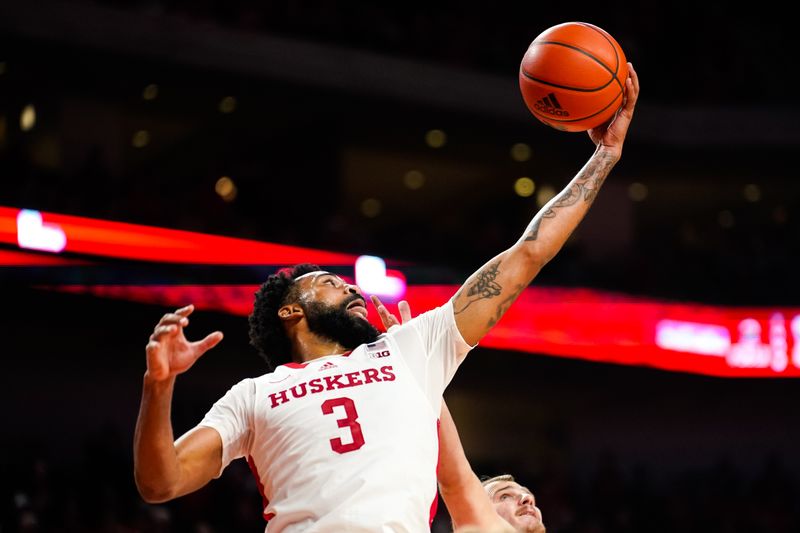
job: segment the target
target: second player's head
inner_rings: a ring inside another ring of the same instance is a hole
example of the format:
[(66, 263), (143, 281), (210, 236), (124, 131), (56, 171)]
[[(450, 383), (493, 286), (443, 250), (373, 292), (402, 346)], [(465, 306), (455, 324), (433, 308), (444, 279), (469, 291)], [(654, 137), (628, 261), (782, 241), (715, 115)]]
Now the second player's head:
[(489, 497), (497, 514), (507, 521), (517, 531), (527, 533), (546, 533), (541, 511), (536, 505), (535, 498), (530, 490), (516, 482), (512, 475), (500, 475), (481, 481)]
[(348, 284), (337, 275), (324, 271), (317, 265), (305, 263), (283, 269), (268, 277), (256, 293), (253, 311), (249, 317), (250, 341), (271, 368), (292, 361), (293, 336), (307, 333), (339, 344), (346, 349), (353, 349), (359, 345), (377, 339), (379, 332), (367, 319), (366, 301), (357, 286)]

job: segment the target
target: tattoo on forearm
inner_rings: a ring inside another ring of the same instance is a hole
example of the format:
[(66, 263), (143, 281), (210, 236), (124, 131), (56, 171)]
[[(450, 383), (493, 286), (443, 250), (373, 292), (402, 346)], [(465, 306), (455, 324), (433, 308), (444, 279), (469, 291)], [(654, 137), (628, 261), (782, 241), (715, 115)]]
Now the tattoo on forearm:
[(512, 304), (518, 297), (521, 293), (525, 287), (524, 285), (518, 285), (514, 293), (510, 295), (501, 302), (497, 307), (494, 316), (490, 318), (487, 324), (489, 328), (493, 327), (502, 317)]
[(455, 300), (460, 301), (465, 289), (467, 301), (459, 308), (454, 310), (454, 314), (459, 314), (469, 307), (474, 301), (493, 298), (500, 295), (502, 291), (502, 286), (497, 283), (496, 279), (499, 273), (499, 267), (501, 260), (487, 266), (476, 274), (477, 279), (468, 286), (462, 287), (457, 294)]
[(543, 212), (537, 215), (529, 226), (525, 241), (533, 241), (537, 239), (542, 219), (555, 218), (558, 209), (574, 205), (582, 197), (585, 203), (591, 204), (596, 197), (599, 190), (613, 166), (614, 162), (610, 157), (592, 159), (579, 173), (574, 183), (568, 188), (561, 192), (554, 202)]
[(554, 218), (556, 214), (552, 208), (549, 208), (540, 215), (537, 215), (531, 224), (529, 228), (529, 232), (525, 239), (527, 241), (532, 241), (537, 239), (538, 235), (539, 228), (542, 220), (546, 218)]

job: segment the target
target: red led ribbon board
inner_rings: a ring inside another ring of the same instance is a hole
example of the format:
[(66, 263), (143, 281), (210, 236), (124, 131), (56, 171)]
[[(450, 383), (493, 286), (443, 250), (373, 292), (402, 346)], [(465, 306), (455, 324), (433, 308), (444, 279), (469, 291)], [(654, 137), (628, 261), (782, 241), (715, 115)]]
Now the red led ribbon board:
[[(62, 253), (88, 254), (100, 257), (171, 263), (183, 263), (229, 265), (290, 264), (303, 261), (329, 265), (352, 265), (356, 259), (354, 255), (207, 234), (58, 214), (42, 213), (43, 230), (62, 231), (66, 238), (66, 245)], [(16, 208), (0, 207), (0, 242), (18, 246), (19, 234), (18, 221), (21, 210)]]
[[(800, 377), (800, 308), (723, 307), (662, 301), (588, 289), (533, 287), (527, 288), (479, 345), (484, 347), (724, 377)], [(328, 267), (353, 267), (357, 256), (181, 231), (43, 213), (43, 223), (58, 225), (67, 236), (63, 254), (28, 252), (18, 248), (16, 219), (20, 209), (0, 208), (0, 243), (6, 243), (8, 249), (0, 249), (0, 264), (4, 268), (78, 268), (101, 262), (103, 258), (121, 258), (164, 263), (234, 265), (259, 264), (283, 266), (308, 261)], [(50, 289), (161, 305), (172, 308), (194, 303), (199, 310), (216, 311), (246, 316), (251, 310), (253, 295), (259, 284), (185, 284), (147, 285), (135, 284), (49, 285)], [(409, 285), (404, 296), (415, 315), (443, 304), (459, 289), (458, 285)], [(94, 256), (91, 260), (71, 258), (69, 252)], [(377, 314), (373, 309), (369, 320), (381, 327)]]

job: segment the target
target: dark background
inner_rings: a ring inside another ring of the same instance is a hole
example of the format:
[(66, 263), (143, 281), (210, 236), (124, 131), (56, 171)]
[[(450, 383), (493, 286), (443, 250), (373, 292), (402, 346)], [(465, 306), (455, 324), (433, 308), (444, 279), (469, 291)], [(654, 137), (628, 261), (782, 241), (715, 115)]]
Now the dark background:
[[(0, 13), (0, 204), (413, 261), (435, 273), (437, 282), (456, 283), (515, 240), (538, 208), (536, 195), (521, 199), (511, 188), (520, 175), (558, 190), (577, 172), (594, 149), (585, 134), (560, 133), (537, 122), (524, 107), (517, 85), (518, 62), (533, 37), (553, 24), (573, 19), (595, 23), (615, 36), (641, 76), (642, 92), (623, 158), (581, 227), (535, 282), (542, 285), (588, 286), (672, 300), (736, 306), (798, 305), (798, 178), (794, 163), (800, 143), (792, 18), (769, 1), (740, 10), (721, 2), (520, 4), (508, 2), (407, 3), (390, 6), (369, 2), (132, 1), (4, 2)], [(794, 380), (718, 379), (478, 348), (470, 355), (446, 393), (469, 458), (479, 476), (510, 472), (534, 490), (550, 532), (799, 532), (798, 387)], [(144, 505), (133, 487), (130, 446), (140, 393), (145, 340), (164, 308), (39, 291), (5, 268), (1, 387), (5, 396), (0, 460), (2, 531), (260, 531), (259, 497), (246, 465), (237, 464), (196, 495), (162, 506)], [(247, 342), (244, 318), (199, 311), (191, 326), (195, 334), (222, 328), (227, 339), (178, 381), (173, 414), (176, 434), (190, 428), (232, 383), (264, 370)], [(213, 187), (222, 175), (231, 176), (239, 193), (231, 202), (221, 199)], [(28, 103), (37, 107), (36, 127), (21, 132), (19, 114)], [(402, 184), (411, 169), (424, 173), (425, 185), (413, 191)], [(424, 140), (431, 128), (446, 132), (446, 145), (432, 149)], [(508, 154), (515, 142), (530, 146), (531, 159), (516, 162)], [(255, 284), (271, 271), (255, 269), (237, 281)], [(368, 217), (361, 208), (367, 198), (379, 201), (380, 213)], [(140, 129), (149, 132), (149, 144), (136, 149), (131, 142)], [(634, 202), (629, 194), (634, 183), (646, 186), (646, 198)], [(224, 97), (235, 97), (235, 111), (219, 112)], [(149, 84), (159, 86), (156, 99), (142, 98)], [(444, 510), (435, 522), (436, 531), (448, 530)]]

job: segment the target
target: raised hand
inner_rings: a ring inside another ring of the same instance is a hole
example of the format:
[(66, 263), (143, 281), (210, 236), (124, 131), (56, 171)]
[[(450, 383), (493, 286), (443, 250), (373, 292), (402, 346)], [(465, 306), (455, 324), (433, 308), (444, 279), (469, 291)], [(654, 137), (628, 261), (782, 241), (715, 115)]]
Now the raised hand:
[(622, 105), (609, 122), (592, 129), (588, 130), (588, 134), (597, 147), (605, 150), (615, 155), (617, 159), (621, 156), (622, 149), (627, 131), (632, 119), (640, 88), (638, 76), (631, 63), (628, 63), (629, 76), (626, 81), (625, 92)]
[(195, 310), (192, 304), (170, 313), (165, 314), (155, 327), (146, 347), (147, 371), (147, 376), (154, 381), (163, 381), (186, 371), (208, 350), (218, 344), (223, 339), (223, 334), (219, 331), (215, 331), (199, 341), (191, 342), (186, 339), (183, 330), (189, 323), (188, 316)]
[(392, 327), (406, 322), (412, 318), (410, 308), (407, 301), (403, 300), (398, 303), (398, 310), (400, 313), (402, 321), (398, 321), (397, 317), (390, 313), (385, 306), (376, 295), (371, 295), (371, 300), (378, 312), (384, 327), (387, 330)]

